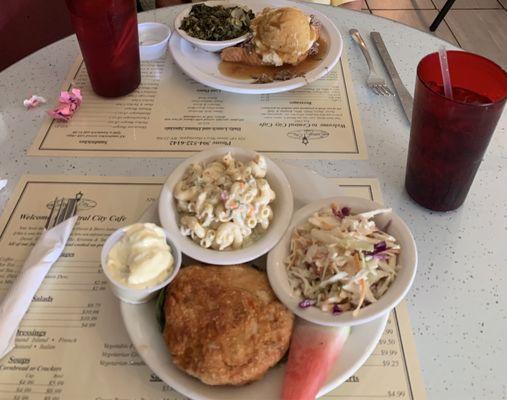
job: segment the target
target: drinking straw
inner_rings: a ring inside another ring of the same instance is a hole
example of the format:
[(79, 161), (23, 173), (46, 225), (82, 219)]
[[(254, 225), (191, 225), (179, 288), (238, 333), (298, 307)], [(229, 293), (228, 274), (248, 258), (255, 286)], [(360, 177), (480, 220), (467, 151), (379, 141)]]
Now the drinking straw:
[(447, 53), (444, 47), (439, 48), (439, 57), (442, 76), (445, 96), (448, 98), (453, 99), (451, 79), (450, 76), (448, 62)]

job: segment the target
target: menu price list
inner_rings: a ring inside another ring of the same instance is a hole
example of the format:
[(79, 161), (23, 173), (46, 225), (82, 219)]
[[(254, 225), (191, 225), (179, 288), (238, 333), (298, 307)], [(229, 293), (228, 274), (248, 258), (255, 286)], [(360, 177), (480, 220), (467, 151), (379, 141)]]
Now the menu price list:
[[(422, 395), (416, 396), (412, 387), (412, 383), (406, 372), (407, 366), (404, 351), (402, 344), (403, 339), (402, 333), (397, 329), (399, 308), (396, 311), (392, 312), (387, 322), (385, 330), (374, 351), (360, 369), (352, 376), (348, 379), (346, 383), (322, 398), (329, 399), (335, 398), (338, 399), (365, 398), (411, 400), (415, 399), (419, 400)], [(400, 308), (406, 308), (403, 304)]]
[(58, 400), (63, 399), (62, 394), (65, 382), (61, 367), (53, 365), (49, 366), (45, 365), (32, 365), (29, 357), (22, 357), (8, 356), (7, 363), (0, 364), (0, 399), (25, 400), (29, 400), (35, 398), (46, 400)]
[[(159, 379), (144, 363), (131, 343), (121, 318), (118, 301), (111, 293), (99, 263), (101, 246), (107, 236), (119, 227), (136, 222), (150, 204), (157, 198), (164, 180), (159, 178), (51, 177), (23, 177), (0, 222), (0, 299), (15, 279), (42, 227), (52, 201), (57, 195), (70, 197), (80, 191), (84, 194), (77, 224), (60, 260), (54, 265), (34, 298), (29, 310), (18, 329), (15, 349), (0, 361), (0, 400), (13, 399), (58, 400), (62, 399), (129, 400), (153, 399), (180, 400), (186, 399)], [(402, 303), (390, 317), (384, 333), (376, 349), (364, 365), (340, 387), (328, 394), (323, 398), (358, 399), (375, 398), (425, 400), (406, 308)], [(330, 179), (330, 184), (340, 184), (347, 194), (379, 199), (378, 182), (369, 179)]]
[(253, 95), (228, 93), (202, 85), (184, 74), (169, 56), (165, 59), (141, 63), (142, 81), (138, 89), (129, 95), (115, 99), (104, 99), (93, 93), (83, 61), (78, 59), (62, 89), (67, 90), (72, 86), (81, 88), (84, 100), (79, 110), (70, 121), (63, 123), (46, 118), (36, 139), (29, 151), (29, 155), (98, 157), (105, 156), (158, 157), (162, 156), (185, 157), (214, 145), (240, 146), (288, 158), (347, 159), (367, 159), (366, 147), (347, 63), (343, 56), (337, 65), (324, 77), (304, 87), (284, 93)]

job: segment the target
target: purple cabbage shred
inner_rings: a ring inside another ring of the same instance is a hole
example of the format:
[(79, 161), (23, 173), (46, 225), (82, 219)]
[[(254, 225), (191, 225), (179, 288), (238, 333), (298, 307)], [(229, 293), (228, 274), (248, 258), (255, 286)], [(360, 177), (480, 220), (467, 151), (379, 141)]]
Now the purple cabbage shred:
[(384, 241), (380, 241), (382, 242), (377, 243), (374, 245), (374, 249), (373, 254), (376, 254), (385, 251), (387, 248), (386, 242)]
[(316, 304), (316, 300), (310, 299), (305, 299), (299, 302), (299, 307), (302, 308), (307, 308)]
[(374, 245), (374, 250), (371, 252), (365, 252), (365, 255), (369, 255), (374, 257), (373, 258), (379, 259), (383, 259), (387, 258), (387, 255), (381, 253), (387, 250), (387, 245), (385, 241), (382, 241)]
[(334, 304), (333, 306), (332, 313), (334, 315), (338, 315), (342, 313), (343, 311), (339, 306), (338, 304)]
[(331, 208), (333, 214), (336, 218), (341, 219), (343, 218), (343, 215), (341, 214), (341, 210), (337, 209), (337, 207), (333, 204)]
[(351, 211), (349, 207), (343, 207), (340, 209), (339, 209), (333, 204), (331, 209), (334, 216), (341, 220), (342, 219), (347, 216), (349, 216)]

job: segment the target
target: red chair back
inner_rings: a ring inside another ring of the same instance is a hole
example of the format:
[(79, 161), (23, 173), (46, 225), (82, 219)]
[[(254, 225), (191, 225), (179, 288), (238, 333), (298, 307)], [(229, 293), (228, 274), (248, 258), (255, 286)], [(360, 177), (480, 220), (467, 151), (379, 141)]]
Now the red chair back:
[(66, 5), (64, 0), (0, 0), (0, 71), (6, 68), (15, 62), (45, 46), (52, 43), (73, 33)]

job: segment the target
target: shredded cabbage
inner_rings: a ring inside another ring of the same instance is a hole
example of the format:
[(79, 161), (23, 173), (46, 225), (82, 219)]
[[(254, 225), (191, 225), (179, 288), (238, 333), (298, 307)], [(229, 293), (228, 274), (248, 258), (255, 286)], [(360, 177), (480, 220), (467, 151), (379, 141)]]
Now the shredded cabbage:
[(391, 209), (381, 209), (352, 215), (349, 208), (333, 204), (312, 215), (306, 222), (295, 228), (290, 241), (290, 252), (285, 262), (292, 290), (302, 298), (300, 305), (303, 309), (313, 305), (336, 315), (351, 309), (356, 316), (360, 309), (378, 300), (387, 290), (395, 278), (398, 270), (397, 258), (400, 252), (400, 247), (395, 238), (378, 228), (373, 218), (377, 215), (391, 212)]

